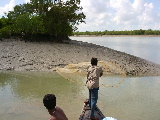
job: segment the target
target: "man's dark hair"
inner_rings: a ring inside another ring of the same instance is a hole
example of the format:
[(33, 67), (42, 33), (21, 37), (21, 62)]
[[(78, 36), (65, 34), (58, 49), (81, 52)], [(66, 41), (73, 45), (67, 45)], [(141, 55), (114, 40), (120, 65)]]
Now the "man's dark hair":
[(95, 59), (94, 56), (91, 60), (91, 64), (93, 65), (97, 65), (98, 61), (96, 57)]
[(43, 101), (44, 106), (48, 109), (54, 109), (56, 105), (56, 98), (54, 94), (48, 94), (44, 96)]

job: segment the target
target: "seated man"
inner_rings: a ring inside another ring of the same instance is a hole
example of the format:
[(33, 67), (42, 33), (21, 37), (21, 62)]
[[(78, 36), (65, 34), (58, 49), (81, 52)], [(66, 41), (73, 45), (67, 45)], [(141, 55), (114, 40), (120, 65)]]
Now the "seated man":
[(54, 94), (48, 94), (46, 95), (45, 95), (43, 99), (43, 103), (46, 108), (51, 116), (49, 120), (68, 120), (68, 119), (65, 114), (64, 112), (60, 107), (56, 106), (56, 98)]

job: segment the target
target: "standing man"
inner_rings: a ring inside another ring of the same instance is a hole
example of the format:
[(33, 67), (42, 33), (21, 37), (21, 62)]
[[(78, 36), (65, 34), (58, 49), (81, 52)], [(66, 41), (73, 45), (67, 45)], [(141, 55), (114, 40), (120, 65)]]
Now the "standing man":
[(48, 94), (46, 95), (45, 95), (43, 99), (43, 103), (46, 108), (51, 116), (49, 120), (68, 120), (68, 119), (65, 114), (64, 112), (60, 107), (56, 106), (56, 98), (54, 94)]
[(91, 110), (90, 115), (90, 119), (95, 120), (96, 120), (96, 117), (94, 116), (94, 112), (98, 98), (99, 82), (99, 76), (100, 78), (103, 74), (102, 68), (98, 66), (97, 65), (98, 61), (97, 58), (92, 58), (91, 61), (91, 65), (93, 66), (89, 67), (87, 76), (87, 80), (86, 83), (89, 90), (89, 103)]

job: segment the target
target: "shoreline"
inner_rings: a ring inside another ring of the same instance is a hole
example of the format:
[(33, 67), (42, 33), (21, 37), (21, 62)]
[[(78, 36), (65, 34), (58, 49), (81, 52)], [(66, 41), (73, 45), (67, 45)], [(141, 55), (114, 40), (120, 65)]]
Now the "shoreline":
[(160, 37), (160, 35), (74, 35), (72, 36), (68, 36), (71, 37)]
[(93, 43), (82, 42), (74, 40), (68, 41), (67, 43), (37, 42), (26, 42), (13, 39), (7, 39), (9, 40), (4, 40), (0, 41), (0, 71), (55, 71), (56, 66), (57, 67), (62, 67), (68, 64), (76, 64), (82, 62), (90, 62), (91, 57), (97, 57), (99, 61), (106, 61), (111, 62), (120, 66), (126, 73), (126, 75), (148, 76), (160, 76), (160, 65), (138, 57), (122, 52), (98, 45), (92, 44)]

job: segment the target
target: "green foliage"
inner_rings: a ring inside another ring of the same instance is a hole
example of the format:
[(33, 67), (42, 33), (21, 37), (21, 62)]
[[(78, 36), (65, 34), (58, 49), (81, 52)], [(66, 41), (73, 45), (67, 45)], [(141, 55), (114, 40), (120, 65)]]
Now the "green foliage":
[(158, 30), (150, 30), (152, 29), (145, 30), (139, 29), (141, 30), (135, 30), (131, 31), (133, 30), (129, 31), (113, 31), (115, 30), (111, 31), (106, 30), (104, 31), (96, 31), (90, 32), (92, 31), (80, 32), (78, 31), (73, 33), (73, 35), (93, 35), (97, 36), (106, 35), (160, 35), (160, 31)]
[(38, 18), (40, 17), (29, 15), (31, 14), (22, 14), (24, 15), (20, 15), (19, 18), (18, 16), (14, 22), (14, 24), (12, 26), (12, 31), (14, 31), (14, 33), (18, 33), (16, 34), (23, 32), (26, 34), (43, 34), (44, 32), (43, 22)]
[(30, 0), (30, 3), (32, 7), (33, 11), (33, 13), (39, 16), (41, 16), (45, 15), (48, 11), (49, 8), (53, 6), (53, 0)]
[(0, 38), (9, 38), (11, 35), (11, 30), (10, 26), (6, 26), (1, 29), (0, 30)]
[(68, 38), (68, 35), (71, 35), (73, 31), (77, 30), (76, 26), (80, 23), (84, 22), (85, 16), (84, 14), (80, 12), (82, 9), (82, 7), (78, 5), (80, 5), (80, 0), (68, 0), (64, 2), (60, 0), (30, 0), (30, 3), (17, 5), (15, 6), (13, 11), (9, 11), (9, 12), (10, 13), (6, 14), (8, 22), (5, 26), (1, 20), (0, 21), (0, 30), (1, 28), (4, 34), (6, 29), (6, 32), (7, 36), (9, 32), (7, 29), (10, 28), (10, 31), (12, 35), (21, 35), (22, 33), (26, 36), (29, 36), (26, 38), (31, 39), (30, 37), (35, 36), (42, 36), (46, 37), (46, 34), (48, 36), (52, 36), (46, 38), (55, 38), (53, 39), (60, 38)]
[(1, 19), (0, 17), (0, 29), (1, 29), (6, 26), (9, 25), (9, 21), (8, 18), (6, 18), (2, 17)]
[(27, 3), (28, 4), (23, 4), (17, 5), (15, 6), (13, 11), (9, 11), (9, 14), (8, 12), (7, 17), (11, 23), (15, 23), (13, 22), (20, 16), (26, 14), (33, 14), (33, 8), (31, 4)]
[(5, 18), (3, 16), (0, 20), (0, 38), (9, 38), (11, 34), (11, 29), (10, 24), (8, 18)]
[(85, 16), (83, 13), (76, 13), (77, 10), (81, 10), (82, 8), (78, 6), (76, 1), (71, 1), (73, 0), (61, 3), (62, 2), (60, 2), (51, 7), (51, 9), (47, 12), (45, 16), (43, 16), (44, 18), (43, 17), (45, 27), (48, 33), (55, 36), (62, 36), (71, 35), (73, 30), (74, 31), (77, 30), (76, 24), (77, 26), (80, 23), (84, 22)]

